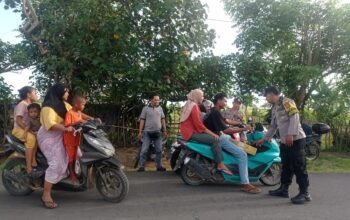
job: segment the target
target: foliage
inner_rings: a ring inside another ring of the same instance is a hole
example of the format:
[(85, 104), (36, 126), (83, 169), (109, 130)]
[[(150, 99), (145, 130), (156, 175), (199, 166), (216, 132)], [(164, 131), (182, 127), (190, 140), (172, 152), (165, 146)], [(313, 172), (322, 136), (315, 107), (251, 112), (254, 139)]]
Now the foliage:
[(237, 57), (236, 75), (241, 79), (241, 87), (248, 88), (245, 93), (257, 92), (261, 94), (267, 85), (275, 84), (282, 88), (286, 95), (296, 100), (298, 107), (303, 109), (306, 102), (325, 77), (332, 75), (346, 79), (349, 75), (350, 51), (350, 27), (349, 23), (350, 15), (350, 4), (339, 5), (336, 1), (287, 0), (283, 1), (273, 0), (224, 0), (226, 10), (232, 17), (240, 32), (235, 42), (240, 51)]
[(2, 78), (0, 75), (0, 103), (4, 103), (10, 101), (12, 97), (11, 98), (12, 91), (11, 86), (10, 86), (4, 82), (3, 76)]
[(192, 67), (190, 72), (187, 77), (185, 83), (191, 88), (201, 88), (204, 92), (206, 99), (212, 100), (215, 95), (219, 92), (225, 92), (229, 96), (233, 95), (234, 88), (234, 84), (235, 80), (233, 77), (234, 68), (232, 65), (233, 56), (214, 56), (210, 54), (206, 56), (200, 56), (194, 59), (189, 66)]
[(9, 8), (13, 9), (14, 12), (18, 12), (21, 11), (21, 0), (0, 0), (0, 4), (2, 2), (4, 2), (4, 9), (11, 9)]
[(345, 150), (349, 151), (349, 145), (350, 141), (348, 128), (350, 124), (349, 105), (350, 107), (350, 94), (343, 90), (336, 81), (332, 82), (328, 83), (322, 82), (319, 86), (316, 93), (312, 94), (311, 101), (308, 105), (309, 108), (312, 109), (315, 116), (318, 121), (328, 123), (331, 127), (331, 133), (333, 138), (332, 143), (334, 150), (339, 150), (340, 148), (343, 152)]
[(174, 100), (184, 99), (186, 92), (193, 86), (188, 80), (190, 74), (197, 73), (192, 67), (191, 55), (205, 52), (213, 45), (214, 32), (208, 29), (205, 23), (206, 13), (200, 1), (180, 0), (155, 1), (139, 0), (128, 1), (122, 0), (94, 0), (68, 1), (38, 0), (32, 2), (42, 26), (33, 33), (35, 37), (40, 38), (43, 45), (50, 52), (45, 56), (38, 56), (34, 58), (36, 64), (35, 81), (38, 89), (44, 91), (55, 81), (65, 81), (71, 86), (73, 90), (78, 89), (88, 92), (89, 96), (97, 102), (104, 103), (124, 103), (128, 105), (139, 101), (146, 97), (145, 91), (161, 93), (163, 98)]
[(349, 111), (350, 101), (350, 96), (339, 89), (339, 87), (333, 87), (323, 81), (319, 86), (317, 93), (312, 95), (312, 99), (309, 105), (314, 111), (316, 116), (316, 119), (333, 125), (338, 118), (342, 122), (346, 117)]
[(3, 73), (7, 72), (20, 70), (28, 67), (32, 65), (33, 65), (32, 54), (33, 48), (32, 48), (27, 44), (23, 42), (24, 43), (14, 44), (14, 45), (4, 42), (0, 40), (0, 74)]
[(10, 123), (11, 123), (9, 111), (11, 107), (11, 103), (13, 99), (12, 95), (12, 90), (10, 86), (5, 83), (3, 78), (0, 75), (0, 135), (0, 143), (2, 143), (4, 135), (5, 134), (9, 131), (10, 127)]

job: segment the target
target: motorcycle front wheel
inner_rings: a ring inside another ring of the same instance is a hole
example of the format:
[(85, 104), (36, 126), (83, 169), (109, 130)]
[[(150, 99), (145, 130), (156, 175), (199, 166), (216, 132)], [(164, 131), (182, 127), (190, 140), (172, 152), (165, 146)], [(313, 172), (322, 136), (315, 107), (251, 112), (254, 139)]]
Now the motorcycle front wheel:
[(24, 158), (16, 158), (8, 161), (5, 165), (2, 174), (2, 181), (5, 188), (11, 195), (18, 196), (25, 196), (31, 194), (33, 191), (30, 186), (29, 183), (29, 178), (26, 171), (26, 162)]
[(127, 196), (129, 189), (129, 182), (124, 172), (118, 168), (114, 167), (103, 167), (97, 172), (96, 179), (96, 186), (98, 191), (106, 201), (117, 203), (121, 202)]
[(260, 179), (261, 182), (265, 185), (270, 186), (274, 186), (280, 184), (281, 173), (282, 169), (282, 164), (280, 163), (273, 163), (269, 169), (264, 173)]

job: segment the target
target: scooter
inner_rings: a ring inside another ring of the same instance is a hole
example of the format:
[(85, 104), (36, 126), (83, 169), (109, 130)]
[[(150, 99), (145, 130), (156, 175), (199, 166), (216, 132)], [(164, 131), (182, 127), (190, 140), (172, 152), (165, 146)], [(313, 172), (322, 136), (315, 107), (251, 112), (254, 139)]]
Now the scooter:
[[(228, 175), (217, 170), (212, 150), (210, 146), (200, 143), (184, 141), (181, 137), (178, 137), (176, 142), (174, 142), (171, 150), (172, 154), (170, 161), (171, 166), (175, 172), (179, 174), (184, 182), (188, 185), (197, 186), (207, 182), (226, 183), (236, 183), (240, 181), (238, 166), (238, 161), (234, 156), (223, 150), (224, 159), (224, 163), (234, 175)], [(265, 142), (261, 147), (257, 147), (257, 153), (253, 156), (248, 156), (248, 169), (250, 182), (255, 182), (259, 180), (265, 185), (272, 186), (276, 185), (280, 183), (281, 165), (280, 151), (276, 141), (272, 140), (271, 142)], [(248, 144), (255, 146), (252, 144), (264, 137), (264, 132), (254, 132), (247, 135)]]
[[(95, 183), (97, 190), (106, 201), (116, 203), (120, 202), (127, 196), (129, 188), (129, 183), (127, 177), (123, 171), (123, 166), (115, 157), (115, 150), (111, 142), (108, 140), (107, 135), (100, 127), (100, 122), (95, 120), (82, 123), (75, 124), (75, 132), (82, 132), (82, 140), (79, 147), (82, 153), (78, 163), (80, 169), (75, 169), (79, 176), (79, 185), (74, 184), (69, 179), (65, 179), (54, 185), (54, 189), (59, 189), (69, 191), (86, 191)], [(29, 177), (26, 171), (26, 162), (24, 157), (25, 151), (25, 147), (23, 143), (12, 135), (6, 135), (9, 148), (13, 152), (6, 162), (2, 174), (2, 181), (5, 188), (11, 195), (20, 196), (30, 195), (36, 188), (43, 187), (44, 179), (45, 175), (35, 178)], [(36, 156), (38, 166), (38, 170), (45, 171), (48, 166), (47, 161), (39, 147)]]

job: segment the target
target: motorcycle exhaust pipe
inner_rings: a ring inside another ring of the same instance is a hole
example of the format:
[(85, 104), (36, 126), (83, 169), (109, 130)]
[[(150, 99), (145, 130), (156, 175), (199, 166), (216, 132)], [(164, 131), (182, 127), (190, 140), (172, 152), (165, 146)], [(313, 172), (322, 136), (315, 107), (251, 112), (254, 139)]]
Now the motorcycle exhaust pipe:
[(187, 157), (184, 160), (184, 164), (187, 166), (199, 176), (203, 179), (207, 179), (211, 178), (211, 174), (208, 169), (207, 169), (202, 166), (196, 161), (191, 158)]

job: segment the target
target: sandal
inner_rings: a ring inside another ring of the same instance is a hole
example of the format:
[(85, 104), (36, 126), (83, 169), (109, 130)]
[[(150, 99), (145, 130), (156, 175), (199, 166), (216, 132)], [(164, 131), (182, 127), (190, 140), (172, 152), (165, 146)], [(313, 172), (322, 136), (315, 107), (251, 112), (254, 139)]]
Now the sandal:
[(44, 201), (42, 198), (41, 201), (44, 207), (48, 209), (54, 209), (58, 207), (58, 204), (53, 201)]
[(221, 169), (217, 168), (217, 170), (224, 173), (228, 175), (233, 175), (233, 174), (230, 170), (226, 169)]
[(249, 184), (247, 184), (247, 185), (241, 188), (241, 191), (252, 194), (258, 194), (262, 192), (263, 191), (259, 188)]

